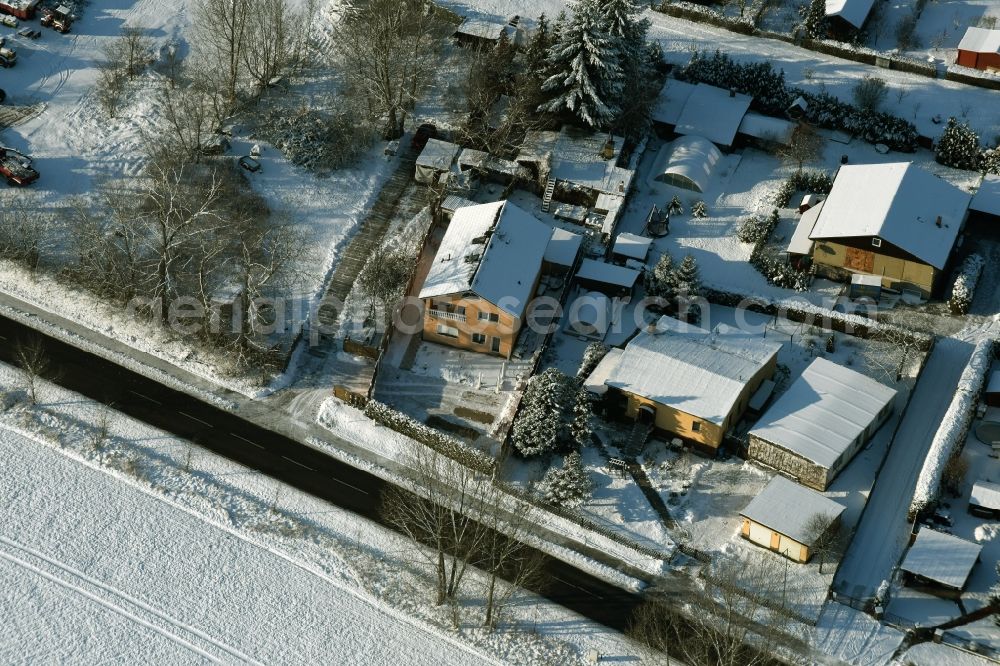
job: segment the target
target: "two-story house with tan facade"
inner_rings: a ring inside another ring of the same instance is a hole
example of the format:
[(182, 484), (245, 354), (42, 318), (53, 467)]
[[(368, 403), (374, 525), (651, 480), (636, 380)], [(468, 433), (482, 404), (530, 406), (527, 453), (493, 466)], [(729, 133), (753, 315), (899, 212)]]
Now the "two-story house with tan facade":
[(812, 258), (818, 275), (839, 280), (849, 280), (853, 274), (880, 276), (883, 287), (917, 293), (923, 298), (929, 298), (944, 271), (966, 217), (971, 196), (950, 183), (909, 163), (843, 165), (808, 237), (812, 242)]
[(424, 307), (423, 340), (510, 358), (523, 323), (525, 311), (538, 286), (544, 256), (552, 234), (552, 229), (509, 201), (458, 208), (441, 242), (419, 295)]

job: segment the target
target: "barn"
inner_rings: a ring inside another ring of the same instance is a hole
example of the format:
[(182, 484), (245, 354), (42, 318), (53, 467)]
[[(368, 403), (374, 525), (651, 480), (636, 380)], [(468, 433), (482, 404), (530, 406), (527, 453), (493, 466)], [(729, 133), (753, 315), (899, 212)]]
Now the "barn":
[(821, 494), (803, 487), (778, 474), (768, 484), (740, 513), (743, 519), (740, 534), (751, 542), (783, 555), (796, 562), (805, 563), (809, 561), (818, 543), (838, 529), (840, 517), (846, 507)]
[(823, 492), (891, 413), (896, 391), (864, 375), (821, 358), (816, 358), (764, 414), (749, 434), (748, 457), (790, 475), (806, 486)]
[(956, 63), (961, 66), (987, 71), (1000, 72), (1000, 29), (991, 29), (975, 27), (968, 27), (958, 47), (958, 53)]

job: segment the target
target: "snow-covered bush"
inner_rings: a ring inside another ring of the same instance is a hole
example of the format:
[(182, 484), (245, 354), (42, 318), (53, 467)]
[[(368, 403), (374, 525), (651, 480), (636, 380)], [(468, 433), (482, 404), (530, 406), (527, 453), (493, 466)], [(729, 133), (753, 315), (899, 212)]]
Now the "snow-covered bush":
[(705, 218), (708, 216), (707, 207), (704, 201), (698, 200), (693, 203), (691, 207), (691, 215), (696, 218)]
[(857, 135), (871, 143), (883, 143), (895, 150), (910, 152), (916, 149), (917, 131), (913, 123), (888, 113), (857, 108), (826, 92), (813, 93), (799, 88), (786, 86), (783, 70), (775, 71), (772, 65), (766, 62), (746, 63), (735, 62), (726, 54), (717, 51), (712, 54), (705, 52), (696, 52), (688, 63), (679, 69), (676, 75), (681, 80), (706, 83), (722, 88), (735, 90), (753, 97), (753, 108), (769, 115), (782, 116), (793, 100), (801, 95), (808, 104), (804, 116), (808, 122), (828, 129), (843, 130)]
[(586, 348), (578, 371), (576, 376), (580, 379), (586, 379), (594, 370), (610, 349), (601, 342), (592, 342)]
[(696, 52), (690, 61), (677, 72), (678, 79), (694, 82), (701, 82), (725, 89), (733, 89), (753, 97), (752, 105), (756, 109), (771, 115), (783, 115), (791, 100), (786, 89), (785, 78), (783, 70), (776, 71), (769, 62), (737, 63), (729, 55), (717, 50), (713, 53), (705, 52)]
[(373, 143), (374, 135), (372, 128), (362, 120), (363, 115), (353, 111), (339, 98), (335, 107), (325, 112), (314, 109), (304, 109), (291, 113), (286, 109), (275, 109), (267, 113), (259, 122), (254, 136), (264, 139), (280, 150), (290, 162), (308, 169), (323, 172), (344, 167), (354, 163), (364, 154)]
[(769, 283), (779, 287), (802, 292), (807, 291), (811, 284), (813, 276), (812, 270), (798, 270), (785, 260), (779, 257), (777, 253), (760, 244), (756, 246), (750, 257), (750, 263), (766, 278)]
[(951, 116), (937, 143), (935, 157), (938, 162), (951, 167), (968, 170), (973, 170), (979, 168), (980, 156), (980, 136), (965, 123), (961, 123)]
[(993, 149), (986, 149), (982, 151), (980, 158), (979, 171), (985, 174), (993, 174), (1000, 175), (1000, 147)]
[(986, 375), (992, 363), (994, 347), (994, 341), (986, 338), (976, 345), (969, 362), (961, 376), (955, 393), (933, 440), (919, 477), (909, 511), (911, 518), (928, 510), (936, 500), (940, 491), (942, 477), (949, 460), (959, 453), (966, 437), (982, 390)]
[(827, 36), (828, 22), (826, 14), (826, 4), (825, 0), (811, 0), (808, 4), (802, 5), (799, 10), (800, 15), (802, 19), (802, 26), (803, 30), (808, 37), (815, 39), (821, 39)]
[(888, 93), (888, 89), (885, 80), (881, 78), (868, 75), (866, 75), (855, 84), (852, 90), (853, 99), (856, 107), (865, 112), (877, 112), (882, 105)]
[(737, 229), (737, 237), (741, 242), (753, 244), (766, 243), (776, 227), (779, 220), (778, 212), (776, 208), (769, 217), (753, 216), (743, 221)]
[(432, 448), (442, 454), (460, 463), (483, 473), (491, 473), (494, 463), (490, 457), (475, 449), (470, 448), (459, 440), (426, 425), (380, 402), (369, 400), (364, 410), (365, 415), (378, 423), (420, 442)]
[(572, 416), (571, 403), (575, 394), (572, 389), (577, 385), (556, 368), (549, 368), (530, 379), (522, 399), (520, 411), (512, 426), (511, 437), (513, 445), (522, 456), (531, 457), (555, 451), (561, 445), (573, 442), (566, 423)]
[(967, 313), (972, 302), (977, 284), (985, 265), (985, 260), (980, 254), (971, 254), (964, 261), (953, 286), (949, 304), (951, 311), (955, 314), (963, 315)]
[(588, 499), (592, 492), (593, 485), (589, 475), (583, 465), (581, 456), (577, 451), (566, 455), (561, 468), (550, 468), (546, 473), (540, 485), (541, 495), (545, 502), (558, 506), (568, 508), (577, 507)]
[(828, 194), (832, 188), (833, 181), (830, 175), (820, 171), (807, 171), (801, 170), (793, 173), (781, 186), (775, 196), (775, 204), (783, 208), (788, 206), (795, 192), (800, 191), (818, 194)]
[(668, 215), (678, 215), (683, 214), (684, 210), (683, 205), (678, 195), (674, 195), (671, 200), (667, 205), (667, 211)]

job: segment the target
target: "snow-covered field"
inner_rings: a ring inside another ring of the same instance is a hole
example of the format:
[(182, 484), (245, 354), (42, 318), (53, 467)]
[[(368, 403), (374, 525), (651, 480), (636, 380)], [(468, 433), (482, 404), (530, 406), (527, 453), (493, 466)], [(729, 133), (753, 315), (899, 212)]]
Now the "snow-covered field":
[[(100, 410), (89, 400), (45, 383), (40, 389), (39, 408), (27, 408), (16, 372), (0, 365), (3, 404), (0, 421), (0, 575), (5, 593), (0, 599), (0, 613), (9, 624), (0, 634), (0, 663), (65, 662), (189, 663), (206, 661), (266, 663), (390, 663), (401, 659), (413, 664), (577, 663), (587, 647), (622, 660), (644, 660), (653, 656), (621, 635), (527, 592), (516, 595), (500, 629), (492, 634), (478, 628), (479, 604), (472, 598), (462, 605), (463, 623), (453, 629), (451, 610), (431, 605), (426, 571), (407, 540), (375, 524), (122, 415), (110, 412), (110, 439), (100, 452), (89, 445)], [(469, 595), (474, 598), (485, 581), (474, 571)]]

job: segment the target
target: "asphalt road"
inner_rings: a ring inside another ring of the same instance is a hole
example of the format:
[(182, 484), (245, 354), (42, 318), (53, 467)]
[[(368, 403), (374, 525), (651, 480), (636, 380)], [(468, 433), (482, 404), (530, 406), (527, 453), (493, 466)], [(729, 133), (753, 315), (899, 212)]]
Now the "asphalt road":
[[(364, 517), (389, 527), (379, 515), (382, 493), (390, 486), (387, 482), (365, 471), (350, 466), (306, 445), (242, 419), (238, 414), (221, 409), (80, 349), (44, 335), (16, 321), (0, 317), (0, 360), (17, 366), (16, 349), (18, 341), (39, 338), (56, 372), (50, 379), (69, 389), (96, 400), (113, 405), (115, 409), (170, 433), (193, 441), (200, 446)], [(641, 601), (640, 597), (605, 582), (562, 561), (548, 558), (545, 587), (535, 590), (550, 599), (608, 627), (624, 631), (633, 608)]]

